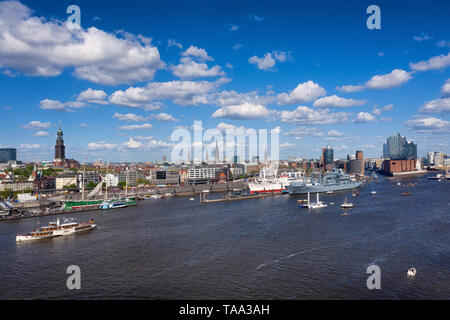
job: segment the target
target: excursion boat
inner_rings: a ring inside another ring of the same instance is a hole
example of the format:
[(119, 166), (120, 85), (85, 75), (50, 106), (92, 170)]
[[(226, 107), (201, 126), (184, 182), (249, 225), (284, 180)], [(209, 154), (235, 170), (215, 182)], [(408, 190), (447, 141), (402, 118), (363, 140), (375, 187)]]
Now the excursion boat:
[(25, 235), (16, 235), (16, 242), (28, 241), (33, 240), (38, 240), (60, 236), (70, 235), (76, 233), (92, 230), (97, 226), (92, 218), (89, 223), (82, 223), (72, 222), (60, 224), (60, 220), (58, 218), (56, 222), (50, 222), (47, 226), (43, 226), (36, 230), (32, 230), (29, 234)]
[(119, 208), (121, 208), (136, 204), (134, 198), (125, 198), (127, 199), (115, 200), (105, 201), (101, 204), (99, 208), (103, 210)]

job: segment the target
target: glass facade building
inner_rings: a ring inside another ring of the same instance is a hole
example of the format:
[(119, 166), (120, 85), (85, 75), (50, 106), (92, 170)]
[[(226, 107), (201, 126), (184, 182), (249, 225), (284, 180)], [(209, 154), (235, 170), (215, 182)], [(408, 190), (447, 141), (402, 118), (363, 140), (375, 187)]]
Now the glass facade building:
[(15, 148), (0, 148), (0, 163), (6, 163), (9, 161), (16, 161), (17, 159), (17, 153)]
[(417, 159), (417, 144), (416, 144), (409, 140), (405, 137), (401, 137), (398, 132), (396, 135), (388, 137), (386, 142), (383, 146), (383, 157), (393, 160), (412, 160)]

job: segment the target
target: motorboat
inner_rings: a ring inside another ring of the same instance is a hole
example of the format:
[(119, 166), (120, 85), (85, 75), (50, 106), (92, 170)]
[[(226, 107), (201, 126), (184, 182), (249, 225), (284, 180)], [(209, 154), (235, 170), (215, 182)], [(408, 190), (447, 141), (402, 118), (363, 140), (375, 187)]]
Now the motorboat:
[(374, 194), (378, 193), (376, 192), (378, 191), (373, 190), (369, 193)]
[(406, 191), (402, 193), (402, 196), (409, 196), (412, 194), (410, 192)]
[(345, 203), (343, 203), (339, 206), (343, 209), (346, 209), (355, 207), (355, 205), (347, 200), (347, 197), (344, 202)]
[(407, 274), (408, 276), (413, 277), (415, 276), (417, 272), (415, 268), (413, 267), (412, 267), (408, 269)]

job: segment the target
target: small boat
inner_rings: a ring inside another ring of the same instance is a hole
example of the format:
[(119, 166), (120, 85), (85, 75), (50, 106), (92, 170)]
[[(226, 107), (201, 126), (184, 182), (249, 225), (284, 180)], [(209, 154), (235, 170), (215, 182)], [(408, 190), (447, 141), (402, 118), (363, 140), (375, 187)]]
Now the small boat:
[(330, 190), (325, 193), (329, 194), (334, 194), (334, 191)]
[(400, 186), (402, 184), (399, 182), (397, 182), (397, 186)]
[(342, 216), (347, 216), (348, 214), (349, 213), (345, 212), (340, 215)]
[(369, 193), (374, 194), (378, 193), (376, 192), (378, 191), (373, 190)]
[(406, 191), (402, 193), (402, 196), (409, 196), (412, 194), (410, 192)]
[(407, 274), (408, 276), (413, 277), (415, 276), (417, 272), (415, 268), (412, 267), (408, 269)]
[(158, 199), (162, 198), (162, 196), (158, 194), (154, 194), (156, 195), (151, 195), (150, 198), (153, 199)]
[(347, 197), (344, 202), (345, 203), (343, 203), (339, 206), (343, 209), (346, 209), (355, 207), (355, 205), (347, 200)]
[(195, 198), (191, 197), (188, 199), (191, 201), (195, 200)]

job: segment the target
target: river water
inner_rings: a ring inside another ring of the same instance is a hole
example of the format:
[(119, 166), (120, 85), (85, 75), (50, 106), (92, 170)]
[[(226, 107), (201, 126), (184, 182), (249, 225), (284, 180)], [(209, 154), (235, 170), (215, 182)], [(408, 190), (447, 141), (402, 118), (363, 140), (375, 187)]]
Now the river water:
[[(427, 180), (425, 176), (411, 178), (401, 178), (402, 186), (397, 186), (397, 178), (378, 177), (378, 181), (362, 186), (359, 196), (353, 197), (351, 191), (320, 195), (329, 207), (312, 210), (299, 208), (297, 201), (301, 197), (286, 195), (231, 202), (200, 204), (197, 196), (193, 202), (186, 197), (140, 201), (136, 207), (0, 222), (0, 299), (427, 299), (450, 298), (450, 181), (439, 182)], [(80, 234), (26, 243), (15, 243), (15, 236), (57, 219), (84, 221), (94, 218), (98, 226), (96, 230)], [(81, 270), (81, 290), (67, 290), (66, 281), (69, 276), (66, 272), (68, 265), (78, 265)], [(381, 272), (381, 290), (369, 290), (366, 285), (368, 265), (379, 265)], [(357, 206), (344, 215), (339, 206), (346, 197)], [(412, 265), (418, 270), (415, 278), (408, 278), (405, 273)], [(412, 195), (404, 198), (401, 193), (407, 189)], [(417, 183), (414, 187), (404, 187), (408, 182)]]

